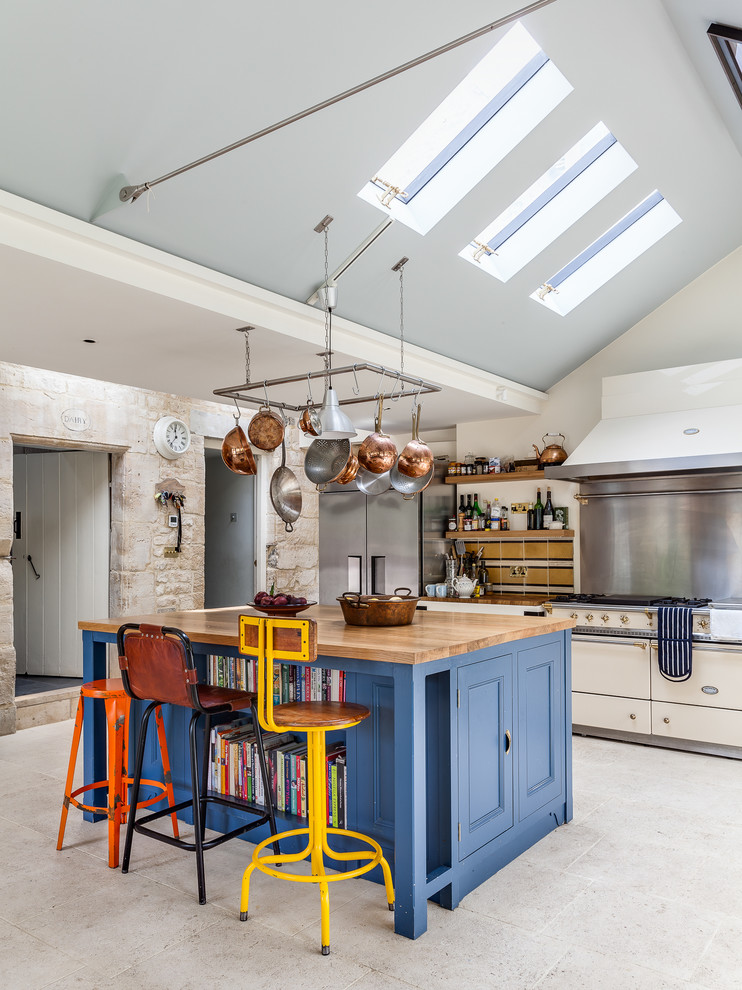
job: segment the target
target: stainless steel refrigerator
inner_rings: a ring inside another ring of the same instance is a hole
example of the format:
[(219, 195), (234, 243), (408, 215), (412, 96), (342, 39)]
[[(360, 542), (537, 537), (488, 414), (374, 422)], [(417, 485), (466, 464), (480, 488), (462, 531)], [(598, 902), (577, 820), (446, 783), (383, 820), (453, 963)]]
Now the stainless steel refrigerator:
[(444, 537), (449, 517), (456, 513), (455, 486), (445, 486), (446, 465), (436, 464), (436, 475), (428, 488), (413, 499), (405, 501), (395, 490), (376, 496), (367, 496), (354, 488), (332, 486), (320, 496), (319, 557), (319, 601), (325, 604), (334, 604), (337, 597), (348, 591), (366, 594), (393, 594), (397, 588), (409, 588), (413, 594), (420, 594), (426, 584), (444, 581), (447, 543)]

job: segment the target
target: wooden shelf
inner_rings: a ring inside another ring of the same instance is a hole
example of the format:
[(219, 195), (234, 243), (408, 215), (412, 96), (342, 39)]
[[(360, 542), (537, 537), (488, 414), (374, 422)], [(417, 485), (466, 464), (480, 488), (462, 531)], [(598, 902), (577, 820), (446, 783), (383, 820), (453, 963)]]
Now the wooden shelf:
[(489, 531), (485, 530), (467, 531), (449, 531), (444, 535), (448, 539), (462, 539), (468, 542), (478, 542), (504, 540), (544, 540), (566, 538), (574, 538), (575, 531), (564, 529), (560, 530), (527, 530)]
[(493, 483), (523, 481), (545, 481), (545, 470), (540, 470), (527, 471), (503, 472), (493, 474), (471, 475), (456, 475), (446, 476), (445, 483), (455, 485), (476, 485), (480, 483)]

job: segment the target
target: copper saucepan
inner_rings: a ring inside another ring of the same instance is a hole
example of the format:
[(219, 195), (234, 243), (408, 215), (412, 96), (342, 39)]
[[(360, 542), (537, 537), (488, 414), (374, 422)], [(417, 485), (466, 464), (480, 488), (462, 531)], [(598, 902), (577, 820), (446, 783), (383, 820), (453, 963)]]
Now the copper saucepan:
[(268, 404), (260, 407), (257, 413), (252, 418), (248, 427), (248, 435), (252, 444), (260, 449), (267, 451), (274, 451), (283, 442), (285, 429), (283, 419), (268, 406)]
[(239, 424), (240, 416), (235, 414), (235, 427), (225, 436), (221, 449), (222, 458), (225, 464), (232, 472), (242, 475), (257, 475), (256, 463), (248, 440)]
[(382, 432), (383, 393), (379, 397), (379, 407), (375, 427), (375, 432), (366, 437), (361, 446), (358, 453), (358, 459), (360, 466), (373, 474), (382, 474), (390, 470), (396, 461), (397, 457), (397, 450), (392, 438)]
[(360, 467), (358, 459), (355, 453), (351, 452), (345, 468), (340, 476), (336, 479), (335, 483), (342, 485), (348, 484), (355, 479)]
[(417, 405), (417, 416), (413, 411), (411, 439), (400, 454), (396, 466), (399, 473), (409, 478), (420, 478), (428, 474), (434, 463), (434, 456), (429, 446), (419, 439), (419, 431), (421, 406)]

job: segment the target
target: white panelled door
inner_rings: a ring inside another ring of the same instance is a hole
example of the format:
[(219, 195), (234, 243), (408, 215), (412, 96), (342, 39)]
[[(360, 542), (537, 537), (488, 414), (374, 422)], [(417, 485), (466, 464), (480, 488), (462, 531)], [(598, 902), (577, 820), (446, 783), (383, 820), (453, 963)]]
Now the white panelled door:
[(21, 536), (15, 540), (13, 551), (15, 645), (17, 657), (17, 672), (37, 675), (78, 677), (82, 675), (82, 638), (76, 624), (80, 618), (108, 618), (110, 519), (108, 454), (99, 452), (49, 452), (14, 454), (14, 491), (15, 513), (20, 512)]

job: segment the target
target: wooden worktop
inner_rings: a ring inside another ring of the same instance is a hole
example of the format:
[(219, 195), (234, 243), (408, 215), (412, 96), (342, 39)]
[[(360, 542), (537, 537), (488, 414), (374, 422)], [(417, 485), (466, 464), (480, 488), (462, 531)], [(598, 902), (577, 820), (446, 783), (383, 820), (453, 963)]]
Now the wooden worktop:
[[(301, 613), (301, 618), (312, 618), (318, 622), (318, 655), (411, 664), (422, 663), (531, 637), (564, 630), (574, 626), (574, 619), (559, 617), (526, 617), (506, 615), (480, 615), (468, 613), (417, 611), (412, 625), (395, 627), (359, 627), (346, 625), (339, 606), (316, 605)], [(113, 634), (123, 622), (130, 622), (171, 626), (181, 629), (195, 642), (238, 647), (238, 619), (241, 614), (258, 614), (252, 609), (245, 607), (171, 612), (120, 617), (96, 621), (79, 621), (79, 629)]]

